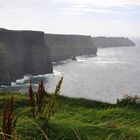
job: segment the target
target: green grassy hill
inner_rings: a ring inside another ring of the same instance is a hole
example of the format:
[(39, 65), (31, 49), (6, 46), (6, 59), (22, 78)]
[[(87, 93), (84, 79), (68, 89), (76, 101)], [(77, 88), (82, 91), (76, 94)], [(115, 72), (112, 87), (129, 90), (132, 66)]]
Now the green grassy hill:
[[(59, 107), (55, 115), (51, 119), (49, 123), (50, 127), (50, 131), (48, 135), (50, 140), (140, 140), (140, 105), (134, 105), (122, 107), (115, 105), (94, 101), (83, 99), (77, 99), (64, 97), (60, 96), (59, 99)], [(24, 95), (16, 93), (0, 93), (0, 107), (2, 110), (2, 100), (4, 95), (6, 98), (10, 98), (10, 96), (14, 94), (15, 100), (15, 113), (18, 117), (15, 134), (19, 136), (21, 140), (45, 140), (43, 133), (40, 131), (39, 126), (45, 133), (45, 129), (42, 127), (43, 121), (37, 120), (39, 119), (34, 120), (31, 114), (31, 108), (29, 104), (29, 100), (28, 95)], [(0, 127), (2, 127), (2, 118), (0, 115)]]

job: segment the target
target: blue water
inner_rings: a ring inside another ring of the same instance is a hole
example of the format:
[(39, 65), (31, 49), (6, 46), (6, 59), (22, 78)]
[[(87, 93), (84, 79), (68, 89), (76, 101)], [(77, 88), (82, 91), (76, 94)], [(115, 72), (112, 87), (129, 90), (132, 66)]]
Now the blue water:
[(87, 57), (83, 56), (81, 57), (77, 57), (77, 61), (68, 60), (64, 62), (60, 65), (54, 65), (54, 74), (40, 75), (35, 77), (29, 76), (25, 76), (24, 79), (17, 80), (17, 82), (12, 84), (12, 86), (7, 88), (21, 92), (27, 92), (28, 90), (29, 80), (32, 80), (35, 89), (37, 89), (37, 85), (42, 77), (44, 80), (45, 86), (50, 92), (54, 90), (55, 85), (62, 75), (64, 76), (64, 79), (61, 92), (62, 95), (73, 97), (79, 97), (96, 100), (108, 102), (115, 103), (117, 99), (121, 97), (125, 94), (134, 95), (140, 95), (140, 46), (134, 47), (122, 47), (114, 48), (98, 49), (98, 53), (97, 57)]

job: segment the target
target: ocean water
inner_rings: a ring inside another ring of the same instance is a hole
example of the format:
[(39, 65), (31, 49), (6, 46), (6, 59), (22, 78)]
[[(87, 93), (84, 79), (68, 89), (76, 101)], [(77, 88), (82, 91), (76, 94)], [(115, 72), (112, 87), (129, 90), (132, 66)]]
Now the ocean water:
[(45, 88), (50, 92), (54, 90), (57, 82), (61, 76), (64, 76), (64, 79), (61, 91), (61, 94), (66, 96), (73, 97), (84, 98), (102, 101), (106, 102), (115, 103), (117, 98), (121, 98), (124, 94), (135, 95), (140, 95), (140, 46), (138, 45), (135, 47), (122, 47), (112, 48), (98, 49), (98, 53), (96, 57), (94, 56), (86, 57), (88, 56), (83, 56), (77, 57), (77, 61), (73, 61), (69, 60), (61, 62), (60, 64), (54, 65), (54, 73), (50, 74), (34, 76), (24, 76), (24, 78), (16, 81), (11, 87), (4, 87), (4, 88), (17, 91), (19, 92), (23, 92), (27, 93), (28, 91), (29, 81), (31, 80), (35, 89), (37, 89), (40, 79), (43, 79), (45, 84)]

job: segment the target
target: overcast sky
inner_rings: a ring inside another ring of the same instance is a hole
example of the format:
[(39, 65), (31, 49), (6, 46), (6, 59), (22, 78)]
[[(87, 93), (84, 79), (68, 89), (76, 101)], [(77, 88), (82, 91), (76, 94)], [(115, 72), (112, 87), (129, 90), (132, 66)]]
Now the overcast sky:
[(29, 30), (39, 30), (44, 31), (48, 33), (71, 34), (82, 34), (96, 36), (111, 36), (140, 37), (140, 0), (0, 0), (0, 26), (1, 28)]

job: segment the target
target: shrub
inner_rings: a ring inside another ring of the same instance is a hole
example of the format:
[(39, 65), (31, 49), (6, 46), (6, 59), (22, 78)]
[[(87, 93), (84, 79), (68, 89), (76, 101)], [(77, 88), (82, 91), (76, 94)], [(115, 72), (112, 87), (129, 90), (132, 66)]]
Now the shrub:
[(42, 79), (41, 82), (40, 81), (38, 92), (36, 94), (36, 98), (38, 109), (38, 113), (41, 114), (43, 106), (45, 94), (45, 90), (44, 85)]
[(32, 113), (35, 120), (35, 94), (33, 92), (32, 86), (30, 81), (29, 91), (28, 89), (29, 93), (29, 97), (30, 103), (32, 107)]
[[(39, 85), (39, 88), (37, 92), (38, 93), (35, 93), (33, 92), (31, 82), (29, 88), (29, 93), (30, 103), (32, 107), (32, 112), (34, 119), (36, 114), (39, 118), (45, 120), (45, 124), (47, 125), (49, 120), (50, 120), (51, 116), (53, 116), (53, 115), (56, 111), (57, 110), (58, 102), (57, 100), (60, 93), (61, 85), (63, 80), (63, 76), (59, 81), (57, 85), (56, 86), (55, 91), (49, 96), (47, 96), (44, 86), (42, 79)], [(38, 108), (38, 110), (37, 111), (34, 109)]]
[(127, 94), (125, 94), (123, 98), (119, 99), (117, 99), (117, 105), (121, 105), (126, 106), (131, 105), (135, 105), (140, 103), (140, 97), (136, 95), (132, 96), (130, 96)]
[(58, 105), (58, 101), (57, 100), (60, 94), (61, 85), (63, 80), (63, 76), (59, 81), (57, 85), (56, 86), (55, 90), (51, 95), (49, 99), (44, 105), (44, 106), (41, 117), (42, 118), (46, 120), (46, 124), (47, 124), (51, 117), (51, 115), (52, 117), (55, 112), (56, 112)]
[(7, 140), (11, 138), (13, 136), (14, 130), (16, 126), (17, 118), (14, 113), (14, 99), (13, 95), (8, 103), (7, 103), (5, 98), (3, 98), (3, 103), (2, 114), (3, 124), (2, 131), (4, 135), (3, 136), (3, 140)]

